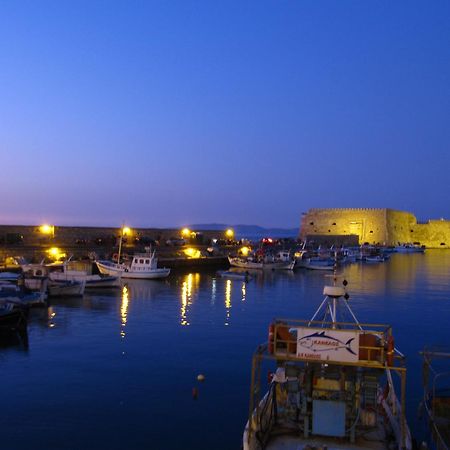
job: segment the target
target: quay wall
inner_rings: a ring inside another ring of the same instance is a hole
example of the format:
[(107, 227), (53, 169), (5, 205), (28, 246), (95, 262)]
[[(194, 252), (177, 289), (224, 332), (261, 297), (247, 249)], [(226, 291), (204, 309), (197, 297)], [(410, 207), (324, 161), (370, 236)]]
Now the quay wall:
[[(90, 253), (95, 253), (99, 257), (110, 257), (113, 253), (117, 252), (121, 234), (121, 228), (105, 227), (81, 227), (53, 226), (47, 233), (43, 232), (41, 226), (23, 225), (0, 225), (0, 263), (10, 256), (23, 256), (29, 259), (40, 260), (46, 255), (46, 251), (52, 247), (57, 247), (68, 256), (72, 255), (76, 258), (88, 257)], [(225, 235), (225, 231), (209, 230), (195, 230), (197, 236), (187, 239), (185, 246), (175, 243), (168, 243), (168, 241), (182, 238), (178, 229), (134, 228), (123, 238), (122, 247), (123, 253), (143, 252), (148, 245), (155, 244), (160, 258), (181, 258), (186, 259), (183, 251), (186, 247), (191, 246), (204, 250), (211, 245), (211, 239), (221, 239), (224, 248), (229, 244)]]
[(374, 209), (368, 208), (345, 208), (320, 209), (316, 208), (302, 214), (299, 238), (303, 240), (310, 240), (320, 236), (322, 240), (327, 236), (335, 236), (335, 242), (340, 243), (350, 236), (357, 236), (360, 244), (367, 243), (372, 244), (395, 245), (402, 243), (416, 243), (431, 248), (450, 248), (450, 220), (430, 220), (426, 223), (418, 223), (416, 218), (412, 213), (385, 208)]

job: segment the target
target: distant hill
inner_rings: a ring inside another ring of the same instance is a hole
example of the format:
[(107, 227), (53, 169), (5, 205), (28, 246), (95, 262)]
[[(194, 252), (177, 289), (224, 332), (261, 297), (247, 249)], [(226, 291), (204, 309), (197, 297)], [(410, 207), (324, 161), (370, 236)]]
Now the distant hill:
[(235, 232), (235, 237), (238, 239), (244, 238), (249, 239), (260, 239), (264, 237), (284, 238), (296, 238), (299, 232), (299, 228), (266, 228), (255, 225), (236, 225), (212, 223), (213, 224), (193, 224), (189, 227), (194, 230), (224, 230), (231, 227)]

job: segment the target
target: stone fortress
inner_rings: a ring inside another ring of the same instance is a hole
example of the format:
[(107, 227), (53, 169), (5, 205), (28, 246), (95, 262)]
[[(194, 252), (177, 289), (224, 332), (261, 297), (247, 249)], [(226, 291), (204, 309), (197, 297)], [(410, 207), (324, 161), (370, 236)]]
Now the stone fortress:
[(406, 243), (413, 243), (424, 245), (428, 248), (450, 248), (450, 221), (442, 219), (438, 220), (430, 220), (425, 223), (419, 223), (414, 215), (410, 213), (386, 208), (375, 209), (367, 208), (344, 208), (320, 209), (314, 208), (302, 214), (299, 239), (309, 241), (353, 245), (367, 243), (372, 244), (395, 245)]

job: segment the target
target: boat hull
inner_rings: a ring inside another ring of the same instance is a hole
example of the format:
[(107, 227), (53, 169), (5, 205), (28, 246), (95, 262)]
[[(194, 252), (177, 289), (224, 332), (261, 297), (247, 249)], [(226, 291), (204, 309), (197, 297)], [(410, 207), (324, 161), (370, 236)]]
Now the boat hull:
[(166, 278), (170, 273), (170, 269), (166, 268), (159, 268), (139, 271), (135, 271), (129, 270), (126, 266), (107, 262), (108, 261), (96, 261), (96, 264), (100, 272), (105, 275), (114, 276), (119, 276), (124, 279), (153, 279)]
[(83, 296), (85, 288), (86, 282), (84, 281), (69, 281), (65, 282), (59, 281), (52, 281), (48, 287), (49, 296), (55, 297), (56, 296)]
[(239, 258), (235, 258), (229, 257), (229, 262), (231, 266), (245, 269), (268, 270), (293, 270), (295, 263), (294, 261), (290, 262), (276, 262), (270, 263), (247, 261), (243, 260)]

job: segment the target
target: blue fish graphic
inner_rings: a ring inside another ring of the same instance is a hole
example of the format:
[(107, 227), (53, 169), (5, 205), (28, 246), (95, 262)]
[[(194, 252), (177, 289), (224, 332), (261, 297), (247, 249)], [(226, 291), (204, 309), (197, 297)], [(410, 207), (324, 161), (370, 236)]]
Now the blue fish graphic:
[(305, 336), (298, 341), (298, 344), (302, 347), (306, 348), (314, 352), (336, 351), (339, 349), (345, 348), (349, 352), (354, 355), (357, 355), (351, 348), (350, 344), (356, 338), (350, 338), (346, 343), (332, 336), (327, 335), (325, 331), (320, 332), (316, 332), (312, 334)]

